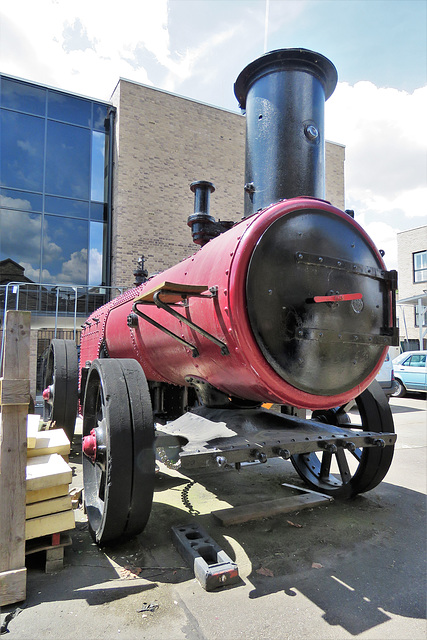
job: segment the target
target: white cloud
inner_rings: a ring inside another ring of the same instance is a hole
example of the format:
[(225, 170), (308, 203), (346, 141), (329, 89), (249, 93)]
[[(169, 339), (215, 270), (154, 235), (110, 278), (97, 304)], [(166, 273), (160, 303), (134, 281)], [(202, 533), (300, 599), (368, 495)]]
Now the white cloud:
[(86, 283), (87, 257), (87, 249), (84, 248), (71, 254), (70, 259), (62, 263), (62, 268), (61, 272), (55, 276), (55, 281), (61, 283), (67, 284), (68, 283)]
[(110, 0), (102, 1), (76, 0), (72, 3), (59, 0), (40, 0), (36, 3), (29, 0), (17, 0), (2, 7), (2, 35), (0, 45), (0, 64), (3, 72), (97, 97), (108, 98), (115, 82), (120, 75), (143, 82), (149, 82), (144, 68), (132, 64), (137, 48), (143, 46), (163, 63), (169, 60), (167, 21), (167, 0), (138, 0), (122, 0), (119, 12), (116, 4)]
[[(24, 273), (26, 277), (35, 282), (39, 282), (40, 269), (36, 269), (29, 263), (20, 261), (21, 266), (25, 269)], [(43, 268), (42, 273), (41, 283), (52, 283), (52, 277), (49, 271)]]
[(102, 254), (95, 248), (91, 248), (89, 254), (89, 285), (96, 286), (100, 285), (102, 282)]
[(354, 86), (344, 83), (339, 83), (335, 92), (326, 105), (326, 138), (346, 144), (346, 207), (354, 209), (358, 220), (372, 237), (379, 247), (386, 251), (386, 263), (389, 268), (397, 268), (397, 232), (422, 224), (420, 217), (425, 215), (425, 204), (427, 196), (427, 132), (423, 125), (427, 106), (427, 86), (410, 93), (390, 88), (380, 88), (369, 82), (358, 82)]
[(0, 206), (3, 208), (8, 208), (25, 210), (30, 211), (32, 210), (31, 203), (26, 199), (22, 198), (10, 197), (0, 194)]

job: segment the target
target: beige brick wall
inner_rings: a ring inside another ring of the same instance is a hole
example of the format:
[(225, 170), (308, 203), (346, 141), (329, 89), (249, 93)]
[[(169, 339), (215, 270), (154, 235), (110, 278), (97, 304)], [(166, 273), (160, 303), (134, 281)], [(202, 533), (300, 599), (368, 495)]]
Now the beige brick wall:
[(338, 208), (344, 211), (345, 205), (344, 163), (345, 161), (345, 148), (343, 145), (327, 141), (326, 140), (325, 167), (325, 198)]
[[(214, 183), (216, 190), (211, 197), (211, 214), (217, 219), (237, 221), (242, 218), (245, 153), (245, 121), (244, 116), (121, 79), (112, 97), (113, 104), (117, 107), (114, 161), (112, 252), (112, 284), (132, 284), (138, 256), (144, 253), (149, 274), (169, 267), (196, 251), (186, 220), (193, 211), (194, 197), (189, 188), (190, 183), (196, 180), (208, 180)], [(344, 208), (344, 147), (328, 142), (326, 146), (326, 198), (340, 208)]]
[[(402, 232), (397, 234), (398, 254), (398, 298), (400, 300), (421, 294), (427, 289), (427, 282), (414, 283), (413, 270), (413, 253), (421, 251), (427, 250), (427, 225)], [(405, 305), (404, 309), (398, 306), (398, 314), (401, 340), (405, 338), (405, 325), (409, 338), (419, 339), (419, 328), (415, 327), (414, 312), (412, 307)]]

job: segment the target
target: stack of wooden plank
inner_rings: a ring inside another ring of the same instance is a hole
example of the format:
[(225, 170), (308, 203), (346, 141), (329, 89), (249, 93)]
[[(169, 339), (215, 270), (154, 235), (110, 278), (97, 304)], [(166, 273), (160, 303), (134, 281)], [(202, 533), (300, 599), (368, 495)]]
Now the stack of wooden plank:
[(62, 428), (49, 431), (36, 431), (35, 426), (38, 416), (28, 416), (27, 431), (26, 501), (25, 539), (28, 540), (73, 529), (75, 525), (74, 516), (69, 489), (72, 477), (72, 471), (67, 462), (71, 444)]

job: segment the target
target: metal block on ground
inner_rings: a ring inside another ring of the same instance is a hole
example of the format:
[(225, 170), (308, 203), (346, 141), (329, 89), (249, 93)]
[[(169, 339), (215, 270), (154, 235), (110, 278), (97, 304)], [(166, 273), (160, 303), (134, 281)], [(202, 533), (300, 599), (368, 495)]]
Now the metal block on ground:
[(173, 541), (177, 549), (186, 562), (193, 568), (195, 576), (205, 590), (210, 591), (239, 581), (238, 567), (213, 539), (212, 539), (202, 527), (198, 525), (182, 525), (172, 527)]

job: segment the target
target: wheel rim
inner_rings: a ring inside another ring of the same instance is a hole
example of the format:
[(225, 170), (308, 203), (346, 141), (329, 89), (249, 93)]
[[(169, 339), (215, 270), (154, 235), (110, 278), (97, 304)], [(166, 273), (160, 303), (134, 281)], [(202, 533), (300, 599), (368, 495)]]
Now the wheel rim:
[(44, 419), (56, 423), (57, 428), (63, 428), (71, 443), (74, 434), (78, 400), (78, 362), (76, 344), (71, 340), (53, 339), (48, 352), (44, 382)]
[[(353, 452), (338, 446), (336, 452), (326, 451), (292, 456), (291, 460), (298, 473), (309, 486), (315, 490), (339, 498), (348, 498), (371, 489), (378, 485), (385, 476), (391, 464), (394, 446), (387, 446), (383, 448), (377, 447), (356, 448)], [(342, 427), (349, 431), (356, 433), (361, 430), (371, 432), (394, 432), (393, 420), (390, 408), (383, 392), (379, 384), (375, 382), (359, 396), (355, 400), (359, 415), (353, 415), (350, 424), (344, 423), (347, 407), (341, 407), (335, 410), (313, 412), (313, 418)]]
[(141, 367), (135, 360), (95, 360), (88, 374), (83, 412), (83, 474), (86, 510), (91, 533), (98, 544), (110, 543), (135, 535), (143, 530), (150, 514), (154, 484), (155, 455), (154, 450), (154, 429), (148, 387)]
[(400, 380), (396, 379), (397, 387), (397, 388), (392, 394), (392, 396), (397, 397), (403, 396), (405, 392), (405, 388), (401, 382)]

